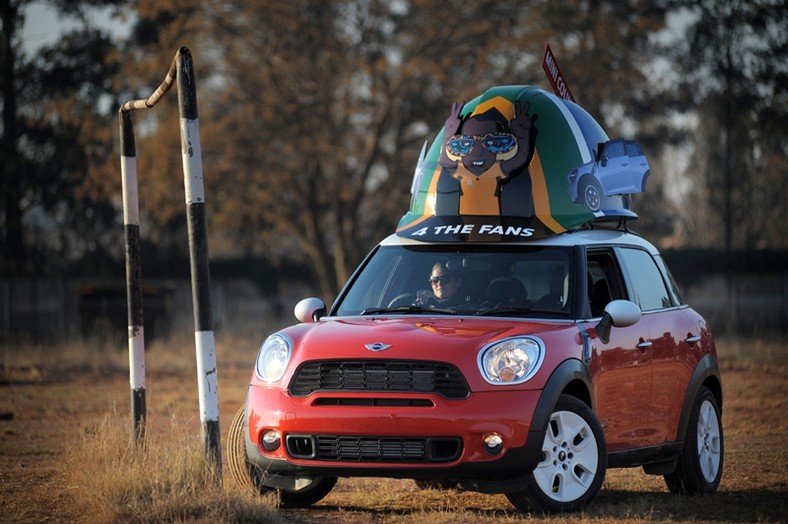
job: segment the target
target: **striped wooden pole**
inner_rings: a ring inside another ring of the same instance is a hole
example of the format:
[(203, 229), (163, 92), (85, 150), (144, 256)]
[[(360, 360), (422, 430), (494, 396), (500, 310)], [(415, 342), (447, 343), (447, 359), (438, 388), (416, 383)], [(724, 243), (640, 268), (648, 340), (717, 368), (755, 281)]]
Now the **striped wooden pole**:
[(176, 79), (178, 87), (178, 97), (180, 114), (181, 144), (187, 212), (194, 316), (200, 414), (202, 426), (202, 435), (206, 454), (217, 477), (221, 480), (221, 454), (219, 420), (218, 386), (214, 336), (212, 325), (212, 311), (210, 291), (209, 263), (206, 228), (205, 198), (194, 71), (190, 51), (182, 47), (176, 57), (178, 64)]
[(138, 188), (136, 151), (132, 116), (131, 112), (121, 111), (119, 115), (120, 125), (122, 195), (124, 221), (128, 323), (129, 362), (131, 395), (132, 439), (140, 445), (144, 440), (146, 411), (144, 333), (141, 282)]
[(217, 482), (221, 483), (221, 455), (216, 354), (213, 330), (205, 210), (205, 199), (196, 97), (196, 86), (191, 54), (185, 46), (177, 52), (164, 81), (149, 98), (124, 102), (120, 109), (124, 216), (126, 227), (127, 287), (129, 315), (130, 374), (132, 383), (133, 431), (138, 440), (144, 439), (145, 397), (144, 388), (145, 372), (139, 254), (139, 215), (137, 193), (137, 175), (133, 129), (131, 113), (134, 109), (152, 108), (172, 86), (177, 83), (180, 114), (180, 126), (191, 267), (200, 414), (204, 447), (208, 464)]

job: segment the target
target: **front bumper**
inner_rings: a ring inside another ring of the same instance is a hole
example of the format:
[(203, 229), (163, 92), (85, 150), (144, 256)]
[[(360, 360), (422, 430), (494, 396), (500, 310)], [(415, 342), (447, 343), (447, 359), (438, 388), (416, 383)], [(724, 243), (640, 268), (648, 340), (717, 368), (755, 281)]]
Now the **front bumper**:
[[(520, 482), (530, 474), (540, 460), (545, 428), (531, 428), (531, 421), (542, 391), (509, 389), (471, 393), (467, 399), (449, 400), (439, 395), (396, 393), (316, 393), (303, 398), (293, 397), (281, 389), (253, 385), (248, 389), (246, 420), (247, 458), (270, 476), (302, 477), (317, 476), (365, 476), (469, 481), (470, 488), (482, 491), (507, 491), (496, 482), (511, 479)], [(266, 451), (261, 444), (262, 435), (271, 430), (279, 432), (281, 444), (276, 450)], [(495, 432), (503, 441), (502, 451), (494, 455), (485, 450), (484, 438)], [(399, 452), (419, 443), (423, 444), (424, 453)], [(330, 441), (331, 454), (321, 453), (319, 442)], [(344, 443), (351, 446), (349, 453), (342, 451)]]

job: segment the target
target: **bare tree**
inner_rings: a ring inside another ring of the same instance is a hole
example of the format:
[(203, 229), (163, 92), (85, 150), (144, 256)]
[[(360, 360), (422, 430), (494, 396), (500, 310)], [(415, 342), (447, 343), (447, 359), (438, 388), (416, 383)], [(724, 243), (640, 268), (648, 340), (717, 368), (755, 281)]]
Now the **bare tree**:
[(0, 8), (0, 15), (2, 19), (2, 33), (0, 33), (0, 72), (3, 101), (3, 124), (2, 143), (3, 161), (0, 170), (0, 225), (0, 250), (4, 255), (0, 262), (0, 272), (13, 275), (21, 273), (26, 257), (26, 247), (23, 240), (21, 198), (22, 179), (19, 175), (18, 148), (19, 132), (17, 122), (17, 85), (19, 81), (16, 74), (17, 66), (16, 38), (17, 25), (20, 19), (20, 2), (5, 0)]
[[(543, 48), (566, 23), (551, 2), (513, 3), (349, 0), (247, 3), (239, 1), (207, 2), (188, 10), (178, 9), (177, 2), (144, 0), (138, 3), (140, 20), (131, 49), (138, 59), (127, 64), (127, 75), (139, 79), (127, 86), (133, 90), (152, 85), (152, 62), (168, 63), (161, 50), (187, 44), (195, 56), (212, 236), (211, 242), (224, 253), (264, 255), (273, 259), (299, 260), (310, 268), (324, 298), (331, 299), (370, 246), (392, 230), (408, 206), (410, 182), (419, 148), (439, 130), (453, 101), (468, 100), (495, 84), (546, 84), (540, 65)], [(582, 103), (593, 111), (612, 111), (601, 120), (613, 124), (644, 96), (648, 80), (635, 72), (648, 43), (647, 31), (662, 25), (664, 11), (649, 11), (636, 1), (634, 13), (619, 8), (617, 2), (600, 2), (597, 11), (587, 12), (578, 1), (572, 16), (583, 22), (579, 29), (555, 42)], [(140, 169), (143, 177), (165, 177), (167, 182), (141, 180), (141, 190), (158, 189), (148, 211), (159, 235), (179, 226), (174, 197), (164, 187), (176, 188), (177, 162), (172, 125), (162, 120), (164, 112), (144, 123), (148, 136), (140, 142)], [(605, 13), (609, 29), (604, 31), (591, 22)]]
[(89, 7), (114, 7), (118, 0), (86, 0), (79, 2), (52, 0), (44, 2), (75, 24), (56, 43), (39, 49), (35, 57), (27, 56), (18, 29), (22, 26), (27, 8), (32, 2), (24, 0), (4, 0), (0, 6), (2, 33), (0, 37), (0, 91), (2, 95), (2, 160), (0, 164), (0, 275), (18, 276), (62, 271), (68, 261), (93, 253), (106, 254), (106, 231), (112, 226), (115, 209), (102, 192), (95, 192), (97, 177), (88, 174), (112, 154), (112, 118), (106, 108), (100, 109), (99, 101), (111, 101), (111, 80), (117, 69), (115, 49), (105, 33), (91, 27), (83, 13)]
[(788, 38), (785, 31), (788, 15), (784, 2), (750, 2), (743, 0), (687, 2), (694, 20), (686, 41), (681, 43), (679, 53), (684, 58), (685, 92), (696, 110), (698, 118), (694, 160), (690, 174), (697, 175), (695, 201), (704, 198), (708, 213), (695, 228), (705, 230), (709, 245), (730, 251), (737, 249), (785, 248), (788, 244), (783, 229), (788, 220), (783, 179), (785, 175), (788, 140), (785, 130), (788, 78), (785, 60)]

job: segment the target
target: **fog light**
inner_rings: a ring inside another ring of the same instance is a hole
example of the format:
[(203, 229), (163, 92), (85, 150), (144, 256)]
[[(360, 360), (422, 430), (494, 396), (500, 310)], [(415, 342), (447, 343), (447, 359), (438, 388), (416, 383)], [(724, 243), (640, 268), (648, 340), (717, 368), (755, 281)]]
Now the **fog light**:
[(483, 445), (484, 451), (490, 455), (496, 455), (500, 453), (503, 449), (503, 442), (502, 438), (499, 434), (495, 433), (490, 434), (485, 436), (483, 440)]
[(261, 443), (264, 449), (269, 452), (275, 451), (279, 448), (281, 444), (281, 440), (279, 432), (275, 430), (269, 430), (261, 437)]

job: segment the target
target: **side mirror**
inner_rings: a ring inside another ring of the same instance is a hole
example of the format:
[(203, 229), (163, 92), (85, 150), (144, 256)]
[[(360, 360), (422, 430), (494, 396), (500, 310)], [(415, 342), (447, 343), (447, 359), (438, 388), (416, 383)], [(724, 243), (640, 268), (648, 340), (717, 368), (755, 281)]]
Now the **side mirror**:
[(307, 323), (316, 322), (326, 314), (326, 305), (321, 299), (313, 297), (302, 299), (297, 303), (294, 309), (294, 315), (300, 322)]
[(605, 306), (604, 315), (596, 327), (597, 335), (603, 343), (608, 343), (611, 329), (613, 327), (627, 327), (633, 325), (638, 322), (641, 316), (641, 311), (638, 305), (633, 302), (626, 300), (613, 300)]

